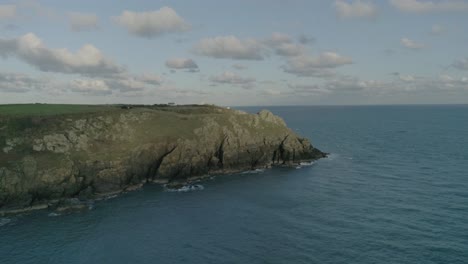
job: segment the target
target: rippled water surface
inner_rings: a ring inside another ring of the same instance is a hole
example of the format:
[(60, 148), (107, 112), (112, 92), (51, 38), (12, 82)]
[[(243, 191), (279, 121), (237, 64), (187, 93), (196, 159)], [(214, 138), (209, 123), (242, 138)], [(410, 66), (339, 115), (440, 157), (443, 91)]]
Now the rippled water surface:
[[(298, 169), (276, 169), (219, 177), (202, 183), (199, 187), (179, 192), (168, 192), (157, 186), (147, 186), (142, 190), (97, 203), (91, 211), (58, 216), (46, 211), (0, 219), (0, 263), (445, 263), (468, 263), (468, 106), (375, 106), (370, 107), (271, 107), (273, 113), (283, 116), (289, 126), (299, 133), (312, 139), (314, 145), (331, 154), (329, 158)], [(247, 108), (249, 112), (258, 108)]]

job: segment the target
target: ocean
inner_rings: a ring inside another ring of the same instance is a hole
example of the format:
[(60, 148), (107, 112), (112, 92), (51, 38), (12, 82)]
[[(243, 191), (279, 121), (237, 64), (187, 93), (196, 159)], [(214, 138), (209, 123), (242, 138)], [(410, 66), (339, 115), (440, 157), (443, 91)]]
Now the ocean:
[[(288, 125), (299, 134), (311, 139), (314, 146), (331, 154), (328, 158), (296, 168), (276, 168), (233, 175), (220, 176), (201, 182), (198, 188), (168, 191), (157, 185), (149, 185), (140, 190), (95, 203), (92, 210), (61, 215), (41, 210), (32, 214), (0, 218), (0, 263), (278, 263), (468, 263), (468, 105), (441, 106), (321, 106), (267, 107), (274, 113), (284, 118)], [(252, 113), (258, 111), (259, 107), (241, 108)]]

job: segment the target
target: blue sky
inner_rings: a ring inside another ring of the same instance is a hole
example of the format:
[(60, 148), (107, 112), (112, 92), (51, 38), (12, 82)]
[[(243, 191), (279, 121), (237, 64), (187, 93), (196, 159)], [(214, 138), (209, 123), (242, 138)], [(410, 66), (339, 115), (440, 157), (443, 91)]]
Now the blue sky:
[(171, 102), (184, 103), (211, 103), (223, 105), (407, 104), (430, 103), (466, 103), (468, 98), (468, 19), (468, 1), (460, 0), (362, 0), (312, 1), (301, 0), (187, 1), (40, 1), (33, 0), (0, 1), (0, 103), (143, 103), (147, 104)]

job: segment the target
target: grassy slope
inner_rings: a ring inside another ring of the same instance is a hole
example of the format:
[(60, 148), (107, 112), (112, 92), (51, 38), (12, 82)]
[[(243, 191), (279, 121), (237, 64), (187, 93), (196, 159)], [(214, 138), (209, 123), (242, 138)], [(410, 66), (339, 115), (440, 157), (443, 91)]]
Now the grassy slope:
[[(115, 121), (123, 113), (129, 113), (148, 112), (152, 113), (151, 121), (139, 124), (133, 127), (139, 134), (133, 142), (126, 144), (111, 145), (107, 142), (95, 143), (95, 149), (86, 154), (86, 156), (93, 154), (102, 158), (112, 159), (124, 152), (125, 149), (132, 148), (135, 144), (148, 142), (160, 138), (193, 138), (193, 130), (203, 124), (201, 120), (205, 117), (210, 116), (215, 118), (222, 123), (228, 123), (225, 116), (219, 119), (221, 113), (226, 113), (230, 110), (208, 105), (198, 106), (194, 105), (174, 106), (152, 106), (144, 105), (132, 106), (131, 110), (123, 109), (118, 105), (63, 105), (41, 104), (19, 104), (17, 105), (0, 105), (0, 165), (5, 165), (12, 161), (18, 160), (22, 156), (30, 153), (30, 145), (23, 152), (20, 147), (15, 147), (16, 151), (7, 154), (2, 151), (5, 141), (16, 137), (31, 138), (38, 134), (47, 134), (43, 131), (52, 131), (60, 134), (69, 127), (63, 127), (58, 120), (73, 120), (98, 116), (113, 116)], [(85, 153), (74, 153), (79, 156)], [(108, 151), (111, 147), (115, 151)], [(43, 156), (51, 156), (42, 153)]]

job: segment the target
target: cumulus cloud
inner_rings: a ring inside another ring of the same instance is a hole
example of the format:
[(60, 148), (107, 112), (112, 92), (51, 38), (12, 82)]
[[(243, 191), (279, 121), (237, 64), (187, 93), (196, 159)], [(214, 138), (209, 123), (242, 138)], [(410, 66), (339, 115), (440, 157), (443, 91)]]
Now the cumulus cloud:
[(44, 72), (56, 72), (72, 74), (79, 74), (89, 76), (98, 76), (118, 74), (125, 71), (125, 69), (104, 56), (101, 51), (92, 45), (88, 44), (85, 45), (75, 52), (71, 52), (66, 49), (54, 49), (48, 48), (34, 33), (29, 33), (20, 37), (12, 39), (0, 39), (0, 56), (5, 58), (13, 56), (31, 65)]
[(294, 74), (298, 76), (328, 77), (333, 75), (333, 71), (331, 69), (341, 66), (353, 63), (352, 59), (348, 57), (342, 56), (337, 53), (331, 52), (325, 52), (316, 57), (306, 56), (302, 56), (290, 58), (287, 62), (287, 64), (283, 66), (283, 70), (288, 73)]
[(346, 19), (347, 18), (372, 18), (376, 17), (378, 12), (376, 6), (372, 2), (368, 1), (355, 0), (350, 2), (345, 1), (341, 0), (337, 0), (334, 4), (335, 10), (338, 16), (338, 17)]
[(410, 49), (417, 50), (421, 49), (425, 47), (424, 44), (419, 43), (407, 38), (403, 38), (401, 39), (400, 40), (400, 44), (404, 47)]
[[(164, 80), (160, 75), (150, 74), (144, 74), (142, 75), (137, 75), (132, 78), (134, 78), (138, 81), (142, 82), (146, 84), (156, 86), (161, 84), (165, 81)], [(128, 80), (128, 77), (127, 78)]]
[(97, 15), (95, 14), (82, 13), (78, 13), (74, 12), (76, 13), (70, 13), (69, 16), (69, 22), (71, 30), (76, 32), (83, 31), (91, 31), (97, 29), (99, 20)]
[(455, 61), (452, 65), (454, 68), (461, 70), (468, 70), (468, 58), (463, 58), (465, 59), (460, 59)]
[(266, 38), (252, 39), (239, 39), (234, 36), (221, 36), (203, 39), (194, 46), (193, 50), (196, 54), (218, 58), (245, 60), (262, 60), (270, 54), (275, 54), (279, 56), (290, 57), (305, 55), (306, 51), (304, 44), (309, 43), (312, 39), (303, 35), (299, 40), (299, 43), (295, 43), (293, 38), (286, 34), (278, 32), (276, 32)]
[(173, 58), (166, 61), (165, 64), (168, 68), (175, 69), (186, 69), (190, 71), (197, 71), (198, 69), (198, 65), (192, 59), (184, 58)]
[(24, 74), (14, 73), (0, 73), (0, 92), (22, 93), (30, 91), (34, 89), (40, 89), (44, 87), (47, 83), (47, 81), (43, 79), (32, 77)]
[(239, 86), (243, 88), (249, 89), (253, 87), (253, 86), (256, 81), (254, 78), (246, 77), (239, 76), (239, 75), (233, 72), (228, 71), (224, 71), (221, 75), (211, 77), (210, 80), (211, 82), (221, 84), (229, 84)]
[(280, 32), (273, 32), (271, 36), (264, 40), (265, 43), (270, 46), (275, 46), (280, 45), (286, 43), (291, 43), (293, 42), (292, 38), (288, 35)]
[(275, 54), (281, 56), (290, 57), (297, 56), (305, 54), (305, 49), (304, 45), (294, 43), (292, 38), (287, 34), (275, 32), (268, 38), (263, 41), (265, 45), (273, 50)]
[(80, 93), (96, 95), (107, 95), (112, 93), (112, 90), (104, 80), (84, 79), (75, 79), (70, 82), (70, 89), (71, 91)]
[(112, 79), (106, 80), (106, 83), (115, 90), (119, 90), (119, 91), (124, 93), (131, 92), (139, 92), (143, 91), (147, 88), (146, 83), (139, 80), (135, 78), (129, 78), (127, 79), (115, 79), (117, 80)]
[(413, 85), (417, 90), (431, 90), (438, 91), (442, 90), (461, 91), (468, 91), (468, 77), (455, 77), (448, 75), (444, 74), (439, 76), (438, 78), (420, 78), (420, 80)]
[(0, 20), (5, 19), (10, 19), (15, 17), (16, 15), (16, 7), (15, 5), (7, 4), (5, 5), (0, 5)]
[(459, 0), (451, 0), (431, 1), (409, 0), (390, 0), (390, 4), (402, 12), (417, 13), (445, 12), (457, 12), (468, 11), (468, 2)]
[(70, 91), (80, 93), (92, 95), (106, 95), (111, 94), (117, 91), (123, 93), (135, 92), (140, 93), (146, 90), (151, 90), (159, 86), (163, 83), (163, 79), (161, 76), (152, 74), (134, 75), (123, 73), (109, 78), (98, 78), (76, 79), (70, 82), (69, 87)]
[(194, 46), (193, 51), (197, 54), (210, 57), (217, 58), (231, 59), (244, 60), (264, 60), (264, 46), (260, 41), (253, 39), (239, 39), (234, 36), (220, 36), (218, 37), (202, 39)]
[(126, 29), (129, 33), (138, 37), (149, 38), (153, 38), (169, 33), (184, 32), (190, 30), (190, 25), (171, 8), (169, 7), (162, 7), (161, 9), (147, 12), (135, 12), (124, 10), (120, 16), (115, 17), (115, 21)]

